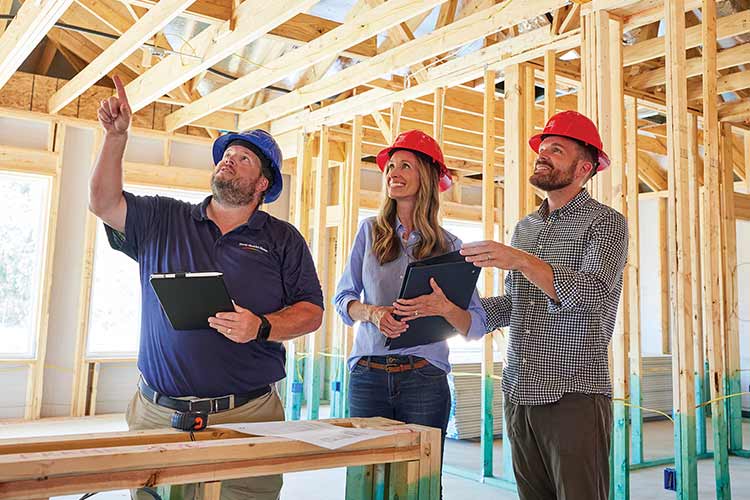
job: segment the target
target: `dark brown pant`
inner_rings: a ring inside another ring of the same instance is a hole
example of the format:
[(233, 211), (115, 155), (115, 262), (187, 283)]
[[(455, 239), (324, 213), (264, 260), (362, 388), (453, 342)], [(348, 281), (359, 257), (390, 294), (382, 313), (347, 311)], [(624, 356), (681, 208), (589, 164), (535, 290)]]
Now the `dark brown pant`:
[(612, 422), (611, 400), (607, 396), (571, 393), (565, 395), (556, 403), (534, 406), (515, 405), (510, 403), (505, 405), (504, 413), (512, 450), (514, 471), (520, 500), (607, 500), (609, 489), (609, 453)]

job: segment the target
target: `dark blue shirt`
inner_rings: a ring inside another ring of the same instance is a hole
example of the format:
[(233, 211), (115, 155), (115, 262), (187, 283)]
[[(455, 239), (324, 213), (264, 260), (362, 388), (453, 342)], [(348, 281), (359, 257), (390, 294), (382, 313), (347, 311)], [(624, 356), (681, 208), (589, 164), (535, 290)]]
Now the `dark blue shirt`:
[(307, 244), (299, 232), (290, 224), (258, 209), (246, 223), (223, 235), (216, 224), (207, 217), (206, 210), (211, 197), (196, 205), (165, 197), (138, 196), (123, 192), (128, 206), (124, 234), (105, 226), (111, 246), (139, 262), (142, 299), (141, 330), (138, 366), (148, 384), (161, 393), (175, 397), (183, 396), (214, 397), (229, 394), (242, 394), (284, 378), (285, 350), (282, 343), (253, 341), (243, 344), (235, 343), (213, 329), (182, 331), (173, 330), (149, 282), (150, 274), (182, 272), (222, 272), (230, 295), (238, 305), (259, 314), (268, 314), (302, 301), (323, 307), (322, 291)]

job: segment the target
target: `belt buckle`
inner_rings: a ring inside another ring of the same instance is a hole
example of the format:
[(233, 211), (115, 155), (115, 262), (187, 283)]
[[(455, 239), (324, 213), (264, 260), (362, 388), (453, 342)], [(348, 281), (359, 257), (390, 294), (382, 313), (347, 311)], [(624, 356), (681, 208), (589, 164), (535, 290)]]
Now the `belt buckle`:
[(401, 364), (397, 363), (386, 363), (385, 368), (386, 373), (399, 372), (401, 371)]
[[(206, 411), (209, 413), (214, 413), (218, 411), (218, 400), (222, 398), (202, 398), (188, 401), (189, 405), (189, 411)], [(208, 409), (204, 408), (198, 408), (198, 404), (199, 405), (203, 403), (208, 403)]]

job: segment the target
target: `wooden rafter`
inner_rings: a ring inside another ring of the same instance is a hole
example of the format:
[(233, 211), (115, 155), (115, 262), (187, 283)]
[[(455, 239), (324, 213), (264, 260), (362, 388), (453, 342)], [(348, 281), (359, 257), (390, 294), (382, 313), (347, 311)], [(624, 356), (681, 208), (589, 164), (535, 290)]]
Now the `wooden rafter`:
[[(366, 11), (349, 22), (308, 44), (288, 53), (269, 68), (260, 68), (234, 81), (167, 117), (167, 130), (173, 130), (256, 92), (296, 71), (304, 69), (337, 53), (345, 47), (353, 45), (362, 39), (370, 37), (424, 10), (428, 10), (445, 0), (393, 0), (388, 3)], [(340, 92), (336, 92), (305, 103), (306, 106)], [(384, 59), (380, 56), (362, 63), (370, 65), (372, 61)], [(305, 87), (324, 84), (324, 82), (315, 82)], [(274, 103), (277, 99), (255, 109), (259, 109)], [(340, 91), (343, 92), (357, 86), (353, 85)], [(340, 72), (331, 79), (339, 79)], [(349, 72), (350, 68), (342, 72)]]
[(235, 31), (229, 31), (229, 20), (221, 25), (210, 26), (186, 43), (184, 49), (188, 51), (194, 51), (197, 58), (186, 58), (178, 54), (170, 55), (143, 74), (135, 81), (130, 83), (126, 88), (133, 111), (141, 109), (174, 88), (190, 80), (204, 70), (209, 68), (231, 54), (264, 35), (273, 28), (315, 4), (318, 0), (305, 0), (299, 1), (285, 0), (266, 5), (256, 2), (243, 2), (238, 13), (240, 20)]
[(397, 68), (408, 66), (452, 49), (459, 47), (484, 35), (515, 24), (524, 19), (529, 19), (559, 7), (565, 3), (561, 0), (535, 0), (521, 4), (512, 2), (496, 5), (410, 42), (404, 44), (369, 60), (347, 68), (322, 82), (317, 82), (273, 100), (240, 116), (240, 128), (249, 128), (289, 113), (331, 96), (363, 84)]
[(71, 0), (40, 0), (24, 2), (14, 19), (0, 37), (0, 89), (4, 86), (10, 78), (73, 1)]
[(50, 99), (48, 107), (50, 113), (55, 113), (81, 94), (102, 77), (107, 74), (165, 26), (195, 0), (163, 0), (153, 8), (105, 50), (81, 72), (55, 93)]

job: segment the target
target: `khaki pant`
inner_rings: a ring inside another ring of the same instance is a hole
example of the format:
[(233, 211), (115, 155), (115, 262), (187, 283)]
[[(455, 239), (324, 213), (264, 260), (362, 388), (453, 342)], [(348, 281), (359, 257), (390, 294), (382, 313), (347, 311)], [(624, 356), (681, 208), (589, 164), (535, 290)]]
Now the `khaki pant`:
[[(280, 421), (284, 420), (284, 410), (276, 390), (274, 387), (271, 392), (234, 409), (208, 415), (208, 424)], [(282, 485), (282, 475), (266, 476), (222, 481), (221, 492), (221, 500), (279, 500)], [(137, 390), (128, 407), (126, 420), (130, 430), (140, 430), (171, 427), (171, 417), (174, 411), (157, 405), (146, 399)], [(184, 486), (184, 500), (196, 499), (200, 498), (198, 484)], [(131, 491), (131, 497), (136, 500), (152, 500), (152, 496), (142, 491)]]
[(505, 405), (505, 419), (511, 444), (514, 471), (520, 500), (607, 500), (609, 491), (609, 453), (612, 422), (611, 400), (606, 395), (566, 394), (557, 402), (538, 406)]

